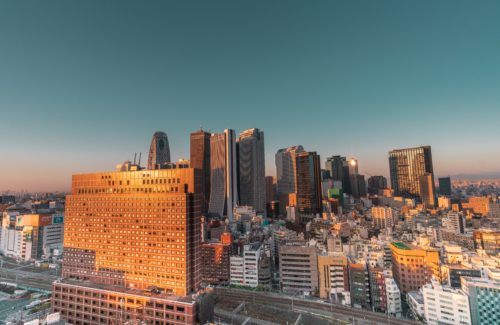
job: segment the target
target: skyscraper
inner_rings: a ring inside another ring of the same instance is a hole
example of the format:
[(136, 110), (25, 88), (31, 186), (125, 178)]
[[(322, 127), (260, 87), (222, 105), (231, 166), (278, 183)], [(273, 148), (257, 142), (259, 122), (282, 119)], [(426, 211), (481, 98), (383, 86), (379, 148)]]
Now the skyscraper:
[(302, 152), (297, 154), (296, 159), (296, 187), (297, 207), (299, 212), (307, 214), (314, 214), (322, 212), (322, 202), (321, 181), (320, 156), (315, 152)]
[(338, 155), (336, 156), (332, 156), (328, 158), (327, 159), (325, 165), (325, 169), (328, 170), (333, 180), (338, 181), (343, 181), (343, 166), (345, 165), (346, 159), (347, 158)]
[(435, 187), (435, 185), (433, 179), (433, 175), (430, 173), (425, 173), (424, 175), (420, 176), (420, 195), (422, 202), (426, 208), (434, 208), (436, 204)]
[(163, 323), (172, 318), (183, 324), (195, 324), (196, 302), (188, 295), (198, 291), (200, 284), (200, 220), (198, 182), (200, 175), (198, 170), (189, 168), (171, 168), (156, 170), (119, 169), (122, 171), (77, 175), (73, 176), (71, 194), (66, 197), (64, 252), (62, 275), (63, 279), (54, 283), (52, 301), (53, 310), (61, 313), (62, 318), (73, 324), (108, 324), (122, 321), (121, 316), (129, 318), (133, 315), (149, 323)]
[(208, 211), (208, 207), (210, 199), (210, 177), (211, 173), (210, 154), (210, 133), (204, 131), (201, 129), (190, 134), (190, 167), (193, 168), (202, 170), (201, 179), (201, 195), (203, 203), (201, 209), (202, 214), (206, 214)]
[(372, 176), (368, 178), (368, 193), (373, 195), (378, 194), (379, 189), (384, 189), (388, 186), (386, 177), (381, 176)]
[(265, 177), (266, 191), (266, 204), (270, 203), (275, 200), (276, 200), (276, 178), (273, 176), (267, 176)]
[(151, 141), (148, 159), (147, 169), (156, 169), (159, 165), (170, 162), (170, 152), (168, 139), (167, 134), (163, 132), (157, 131), (153, 136)]
[(451, 178), (449, 177), (440, 177), (439, 179), (438, 177), (439, 187), (439, 192), (440, 194), (445, 196), (450, 197), (452, 193)]
[(299, 145), (278, 150), (275, 156), (276, 169), (277, 177), (277, 195), (285, 194), (294, 193), (296, 189), (296, 183), (295, 185), (296, 175), (296, 158), (297, 154), (304, 151), (303, 147)]
[(210, 141), (210, 151), (211, 175), (210, 186), (211, 186), (208, 212), (209, 216), (218, 217), (226, 216), (233, 222), (233, 210), (238, 202), (238, 191), (237, 172), (238, 166), (237, 161), (236, 142), (234, 130), (227, 129), (222, 133), (216, 134), (212, 134)]
[(393, 150), (389, 152), (389, 161), (391, 184), (394, 191), (395, 195), (413, 198), (420, 197), (421, 193), (420, 186), (420, 177), (425, 174), (428, 173), (432, 174), (432, 184), (434, 184), (431, 148), (430, 146), (423, 146), (421, 147)]
[(265, 165), (264, 146), (264, 133), (256, 128), (245, 130), (240, 134), (238, 139), (239, 173), (239, 186), (240, 204), (253, 207), (257, 213), (265, 213), (266, 209)]

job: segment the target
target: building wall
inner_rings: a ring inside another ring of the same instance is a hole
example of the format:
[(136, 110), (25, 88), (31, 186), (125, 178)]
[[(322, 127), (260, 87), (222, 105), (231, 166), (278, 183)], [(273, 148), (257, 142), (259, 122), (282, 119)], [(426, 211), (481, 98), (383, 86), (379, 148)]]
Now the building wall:
[(202, 170), (201, 179), (201, 195), (203, 203), (200, 210), (204, 216), (208, 211), (208, 207), (210, 199), (210, 177), (211, 173), (210, 154), (210, 133), (200, 130), (190, 134), (190, 167), (193, 168)]
[(467, 295), (460, 290), (441, 286), (436, 282), (432, 282), (434, 283), (423, 286), (422, 291), (424, 302), (424, 311), (427, 324), (432, 325), (450, 324), (457, 325), (468, 325), (472, 324), (469, 307), (469, 303)]
[[(431, 146), (424, 146), (422, 147), (393, 150), (389, 152), (389, 162), (391, 183), (395, 196), (414, 197), (420, 197), (420, 177), (426, 173), (433, 173)], [(431, 184), (435, 184), (433, 180)]]
[(200, 200), (198, 194), (199, 171), (190, 168), (179, 169), (146, 170), (127, 172), (104, 173), (73, 175), (72, 192), (66, 199), (63, 277), (67, 277), (91, 281), (98, 283), (146, 289), (151, 286), (159, 287), (178, 295), (186, 295), (199, 289), (200, 281), (200, 239)]
[(286, 292), (300, 292), (315, 293), (318, 289), (318, 269), (317, 250), (315, 246), (281, 245), (279, 249), (279, 259), (282, 290)]
[(210, 141), (211, 159), (210, 157), (211, 169), (211, 184), (209, 208), (208, 214), (217, 217), (227, 216), (232, 222), (233, 218), (233, 209), (238, 203), (238, 187), (237, 170), (238, 168), (236, 148), (236, 142), (234, 130), (226, 129), (223, 133), (217, 134), (213, 134)]
[(167, 296), (147, 296), (132, 292), (124, 292), (95, 288), (60, 282), (56, 282), (53, 287), (52, 304), (52, 312), (61, 312), (61, 317), (69, 323), (76, 325), (111, 324), (122, 324), (133, 319), (144, 321), (149, 324), (167, 324), (171, 325), (192, 324), (197, 324), (196, 314), (197, 306), (195, 302), (189, 300), (185, 301), (176, 298), (172, 299)]
[(275, 158), (277, 177), (277, 195), (293, 193), (296, 191), (296, 154), (305, 151), (301, 145), (297, 146), (281, 149), (276, 153)]
[(255, 209), (257, 213), (265, 213), (266, 209), (265, 163), (264, 148), (264, 133), (256, 129), (250, 129), (241, 133), (238, 140), (239, 170), (239, 184), (240, 204), (251, 206)]
[(297, 207), (299, 212), (305, 214), (316, 214), (322, 212), (321, 178), (320, 173), (320, 157), (314, 152), (305, 152), (297, 154), (296, 160), (296, 181)]
[(369, 275), (367, 265), (363, 263), (349, 263), (349, 273), (350, 293), (351, 303), (354, 307), (367, 309), (371, 309), (371, 305), (370, 284)]
[(202, 254), (202, 265), (201, 269), (202, 273), (202, 282), (215, 285), (218, 284), (225, 284), (229, 282), (230, 278), (230, 262), (229, 260), (231, 252), (231, 244), (215, 243), (204, 243), (201, 248)]
[(394, 278), (401, 292), (405, 294), (410, 291), (414, 291), (418, 290), (425, 284), (431, 281), (432, 277), (435, 276), (439, 278), (440, 274), (439, 267), (439, 251), (428, 250), (400, 243), (392, 243), (390, 247), (392, 252), (392, 268)]
[(474, 278), (466, 278), (462, 278), (462, 288), (467, 294), (469, 298), (472, 322), (473, 325), (481, 325), (483, 324), (500, 325), (500, 281)]
[(349, 292), (349, 283), (347, 262), (347, 258), (340, 254), (330, 254), (328, 255), (318, 255), (318, 265), (319, 287), (319, 294), (321, 299), (330, 299), (331, 297), (335, 300), (341, 299), (340, 295), (345, 292)]

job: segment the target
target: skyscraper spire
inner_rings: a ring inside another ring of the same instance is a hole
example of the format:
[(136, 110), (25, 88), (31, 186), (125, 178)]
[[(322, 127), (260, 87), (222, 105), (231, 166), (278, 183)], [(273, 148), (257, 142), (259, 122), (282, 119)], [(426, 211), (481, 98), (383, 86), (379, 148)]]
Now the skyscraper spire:
[(148, 159), (147, 169), (155, 169), (159, 165), (170, 162), (170, 152), (168, 138), (166, 133), (157, 130), (153, 136), (150, 147)]

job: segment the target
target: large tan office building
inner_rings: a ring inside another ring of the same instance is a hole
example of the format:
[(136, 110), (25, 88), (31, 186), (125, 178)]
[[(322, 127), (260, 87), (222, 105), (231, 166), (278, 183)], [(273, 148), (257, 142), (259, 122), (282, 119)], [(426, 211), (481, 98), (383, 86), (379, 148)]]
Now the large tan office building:
[(53, 310), (60, 311), (63, 318), (73, 324), (109, 324), (116, 321), (119, 314), (126, 319), (136, 317), (155, 324), (195, 324), (196, 303), (186, 296), (199, 290), (201, 278), (200, 224), (199, 171), (191, 168), (173, 168), (154, 170), (138, 170), (137, 166), (126, 166), (115, 172), (74, 175), (72, 182), (72, 193), (66, 197), (66, 212), (63, 271), (63, 280), (54, 283)]

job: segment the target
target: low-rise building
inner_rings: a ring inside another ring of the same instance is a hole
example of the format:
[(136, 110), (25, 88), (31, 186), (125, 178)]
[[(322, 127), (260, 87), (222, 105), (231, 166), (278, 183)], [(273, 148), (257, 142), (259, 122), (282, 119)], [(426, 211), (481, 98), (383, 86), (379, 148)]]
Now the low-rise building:
[(462, 277), (462, 290), (467, 294), (470, 307), (472, 322), (473, 325), (481, 325), (483, 324), (500, 325), (500, 281), (496, 280), (480, 278)]
[(422, 320), (425, 316), (424, 305), (424, 301), (423, 296), (421, 291), (411, 291), (407, 293), (406, 300), (411, 312), (412, 313), (414, 318)]
[(319, 294), (321, 299), (328, 299), (337, 303), (347, 304), (346, 298), (347, 298), (349, 290), (348, 271), (348, 264), (347, 259), (343, 253), (335, 252), (323, 253), (318, 255)]
[(6, 211), (3, 214), (0, 241), (0, 253), (24, 260), (40, 259), (43, 257), (48, 257), (52, 255), (60, 255), (62, 251), (64, 232), (64, 216), (61, 214), (23, 214), (18, 212)]
[(234, 285), (239, 285), (253, 287), (263, 286), (268, 287), (271, 283), (270, 252), (266, 245), (259, 243), (250, 244), (244, 245), (241, 255), (236, 255), (230, 256), (230, 283)]
[(227, 284), (230, 280), (230, 259), (232, 243), (232, 238), (230, 233), (222, 233), (220, 242), (206, 242), (201, 245), (202, 266), (201, 270), (202, 276), (202, 282), (206, 284), (210, 284), (214, 285), (219, 284)]
[(439, 257), (439, 251), (429, 248), (424, 248), (400, 242), (393, 242), (391, 245), (393, 266), (392, 267), (394, 278), (402, 293), (419, 290), (424, 285), (430, 282), (433, 277), (440, 278)]
[(317, 292), (319, 287), (318, 282), (318, 268), (317, 247), (290, 243), (285, 245), (280, 246), (279, 252), (279, 256), (281, 279), (280, 279), (282, 290), (289, 293), (296, 293), (313, 294)]
[(402, 314), (402, 304), (401, 293), (395, 281), (392, 277), (385, 277), (385, 286), (386, 296), (387, 308), (386, 312), (390, 315), (400, 318)]
[(372, 301), (371, 303), (370, 286), (370, 281), (368, 269), (366, 263), (363, 261), (359, 261), (355, 262), (349, 263), (349, 279), (350, 287), (351, 305), (356, 308), (371, 309)]
[(462, 290), (440, 285), (437, 281), (433, 281), (429, 284), (426, 284), (421, 288), (424, 301), (424, 311), (427, 324), (432, 325), (450, 324), (457, 325), (472, 325), (471, 317), (469, 307), (469, 301), (467, 295)]

